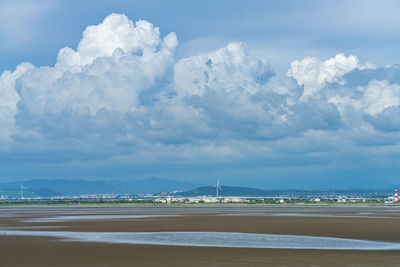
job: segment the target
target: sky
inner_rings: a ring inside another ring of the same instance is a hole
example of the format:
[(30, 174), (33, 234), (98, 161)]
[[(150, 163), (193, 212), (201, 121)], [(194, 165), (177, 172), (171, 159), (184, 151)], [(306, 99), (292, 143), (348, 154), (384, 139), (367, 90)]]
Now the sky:
[(380, 188), (399, 184), (400, 134), (400, 22), (398, 1), (128, 1), (0, 0), (0, 182), (33, 179), (83, 179), (122, 180), (155, 177), (209, 184), (220, 178), (222, 184), (242, 185), (266, 188)]

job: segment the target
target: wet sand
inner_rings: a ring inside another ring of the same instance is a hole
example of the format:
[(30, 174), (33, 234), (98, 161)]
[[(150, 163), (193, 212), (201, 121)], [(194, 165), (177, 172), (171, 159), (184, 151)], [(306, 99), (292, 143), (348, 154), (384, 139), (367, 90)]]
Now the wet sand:
[[(396, 207), (338, 207), (222, 207), (218, 208), (210, 207), (136, 207), (95, 207), (7, 208), (0, 208), (0, 229), (15, 227), (28, 230), (99, 232), (145, 232), (168, 231), (210, 231), (279, 234), (303, 235), (350, 238), (357, 239), (400, 242), (400, 209)], [(0, 266), (311, 266), (400, 266), (400, 251), (359, 251), (275, 249), (199, 247), (164, 246), (156, 245), (134, 245), (61, 241), (56, 238), (21, 236), (0, 236)], [(25, 222), (30, 219), (61, 216), (92, 215), (182, 215), (174, 217), (123, 218), (92, 220), (72, 220), (48, 222)], [(341, 215), (349, 217), (310, 217), (305, 214)], [(303, 214), (307, 217), (288, 216), (292, 213)], [(43, 226), (51, 226), (54, 228), (42, 229)]]

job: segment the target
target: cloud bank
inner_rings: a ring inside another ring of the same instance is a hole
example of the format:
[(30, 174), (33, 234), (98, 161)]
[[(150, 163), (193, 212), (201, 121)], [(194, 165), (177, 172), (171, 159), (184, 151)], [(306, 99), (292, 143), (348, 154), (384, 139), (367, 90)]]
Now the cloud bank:
[[(22, 63), (13, 71), (4, 71), (0, 77), (0, 150), (3, 156), (19, 153), (27, 155), (40, 155), (45, 159), (59, 155), (61, 161), (76, 158), (94, 159), (100, 157), (111, 158), (127, 154), (140, 161), (160, 159), (183, 162), (195, 162), (207, 160), (256, 162), (260, 165), (271, 164), (331, 164), (348, 156), (349, 148), (357, 155), (367, 152), (385, 158), (398, 147), (400, 125), (400, 70), (398, 66), (376, 67), (368, 63), (361, 64), (356, 56), (339, 54), (329, 59), (305, 58), (292, 62), (285, 77), (276, 75), (267, 59), (255, 56), (241, 43), (229, 43), (226, 47), (203, 54), (177, 59), (174, 53), (179, 41), (174, 32), (163, 36), (158, 28), (144, 20), (134, 22), (124, 15), (111, 13), (98, 25), (87, 27), (76, 49), (67, 47), (60, 49), (55, 66), (36, 67), (29, 63)], [(291, 163), (292, 155), (298, 155), (296, 159)]]

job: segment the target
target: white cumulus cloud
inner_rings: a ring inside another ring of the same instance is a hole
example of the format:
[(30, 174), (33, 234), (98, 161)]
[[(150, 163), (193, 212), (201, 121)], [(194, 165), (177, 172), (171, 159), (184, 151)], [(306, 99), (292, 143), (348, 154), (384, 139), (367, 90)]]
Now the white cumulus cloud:
[(125, 15), (111, 14), (100, 24), (96, 26), (89, 26), (85, 31), (77, 51), (70, 48), (64, 48), (60, 51), (57, 63), (54, 67), (48, 67), (34, 68), (20, 77), (15, 89), (19, 96), (17, 122), (19, 127), (24, 130), (34, 130), (44, 134), (51, 135), (53, 130), (60, 133), (82, 135), (92, 132), (100, 131), (105, 124), (104, 120), (112, 121), (112, 116), (120, 116), (130, 110), (135, 109), (140, 105), (140, 95), (147, 90), (153, 90), (172, 66), (174, 59), (174, 49), (178, 43), (174, 32), (161, 39), (159, 30), (150, 23), (145, 21), (133, 23)]
[(20, 63), (14, 72), (8, 71), (4, 71), (0, 76), (0, 123), (1, 127), (0, 136), (0, 150), (3, 146), (7, 148), (7, 143), (11, 142), (10, 138), (15, 126), (15, 120), (14, 118), (17, 112), (17, 103), (19, 99), (19, 96), (15, 89), (16, 80), (28, 71), (35, 67), (29, 63)]
[(292, 63), (286, 77), (276, 76), (266, 58), (252, 55), (245, 44), (233, 43), (214, 51), (179, 59), (173, 55), (178, 42), (174, 32), (162, 37), (159, 29), (147, 21), (131, 21), (126, 15), (110, 14), (100, 24), (87, 27), (76, 49), (67, 47), (60, 50), (55, 66), (35, 67), (28, 63), (21, 63), (14, 72), (6, 71), (0, 75), (0, 147), (39, 153), (56, 152), (85, 157), (114, 156), (123, 154), (148, 155), (154, 154), (159, 158), (169, 158), (170, 152), (175, 151), (177, 161), (181, 157), (193, 160), (207, 158), (207, 153), (214, 157), (234, 157), (238, 159), (250, 154), (259, 158), (267, 152), (270, 161), (276, 154), (283, 158), (293, 153), (313, 153), (317, 150), (334, 151), (336, 143), (345, 146), (345, 150), (367, 142), (380, 145), (377, 140), (385, 136), (388, 143), (393, 144), (399, 140), (393, 132), (400, 131), (400, 122), (390, 118), (400, 113), (400, 73), (397, 67), (372, 69), (361, 64), (355, 56), (338, 55), (325, 61), (314, 58), (306, 58)]
[(93, 63), (94, 59), (112, 56), (116, 49), (122, 49), (123, 52), (144, 57), (151, 56), (160, 49), (173, 50), (177, 44), (177, 40), (175, 34), (171, 33), (161, 40), (159, 28), (148, 22), (143, 20), (135, 22), (131, 21), (127, 16), (113, 13), (105, 18), (101, 24), (87, 27), (83, 33), (83, 37), (80, 42), (76, 51), (68, 47), (61, 49), (58, 55), (57, 64), (61, 65), (76, 66), (85, 66)]
[(209, 53), (182, 59), (174, 66), (174, 88), (180, 96), (189, 95), (196, 95), (203, 96), (207, 90), (215, 91), (222, 90), (228, 94), (234, 94), (244, 92), (253, 94), (259, 90), (274, 74), (269, 64), (266, 59), (253, 57), (249, 56), (247, 49), (242, 43), (230, 43), (228, 46)]
[(343, 75), (357, 68), (365, 68), (359, 65), (359, 61), (357, 57), (351, 55), (347, 57), (341, 53), (332, 58), (322, 61), (316, 58), (308, 57), (300, 61), (297, 60), (291, 63), (291, 65), (287, 75), (296, 79), (298, 84), (304, 86), (304, 90), (303, 97), (312, 95), (318, 92), (327, 83), (337, 82), (340, 83)]

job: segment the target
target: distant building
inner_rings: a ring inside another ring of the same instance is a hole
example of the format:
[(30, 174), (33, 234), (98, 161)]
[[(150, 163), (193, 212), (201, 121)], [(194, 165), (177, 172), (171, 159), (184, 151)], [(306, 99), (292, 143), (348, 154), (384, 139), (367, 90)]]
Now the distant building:
[(154, 199), (154, 202), (159, 203), (249, 203), (250, 201), (249, 199), (241, 197), (215, 197), (201, 196), (199, 197), (189, 197), (185, 198), (177, 197), (162, 197)]
[(395, 199), (394, 196), (389, 196), (391, 197), (387, 197), (384, 202), (386, 204), (390, 204), (394, 203)]

